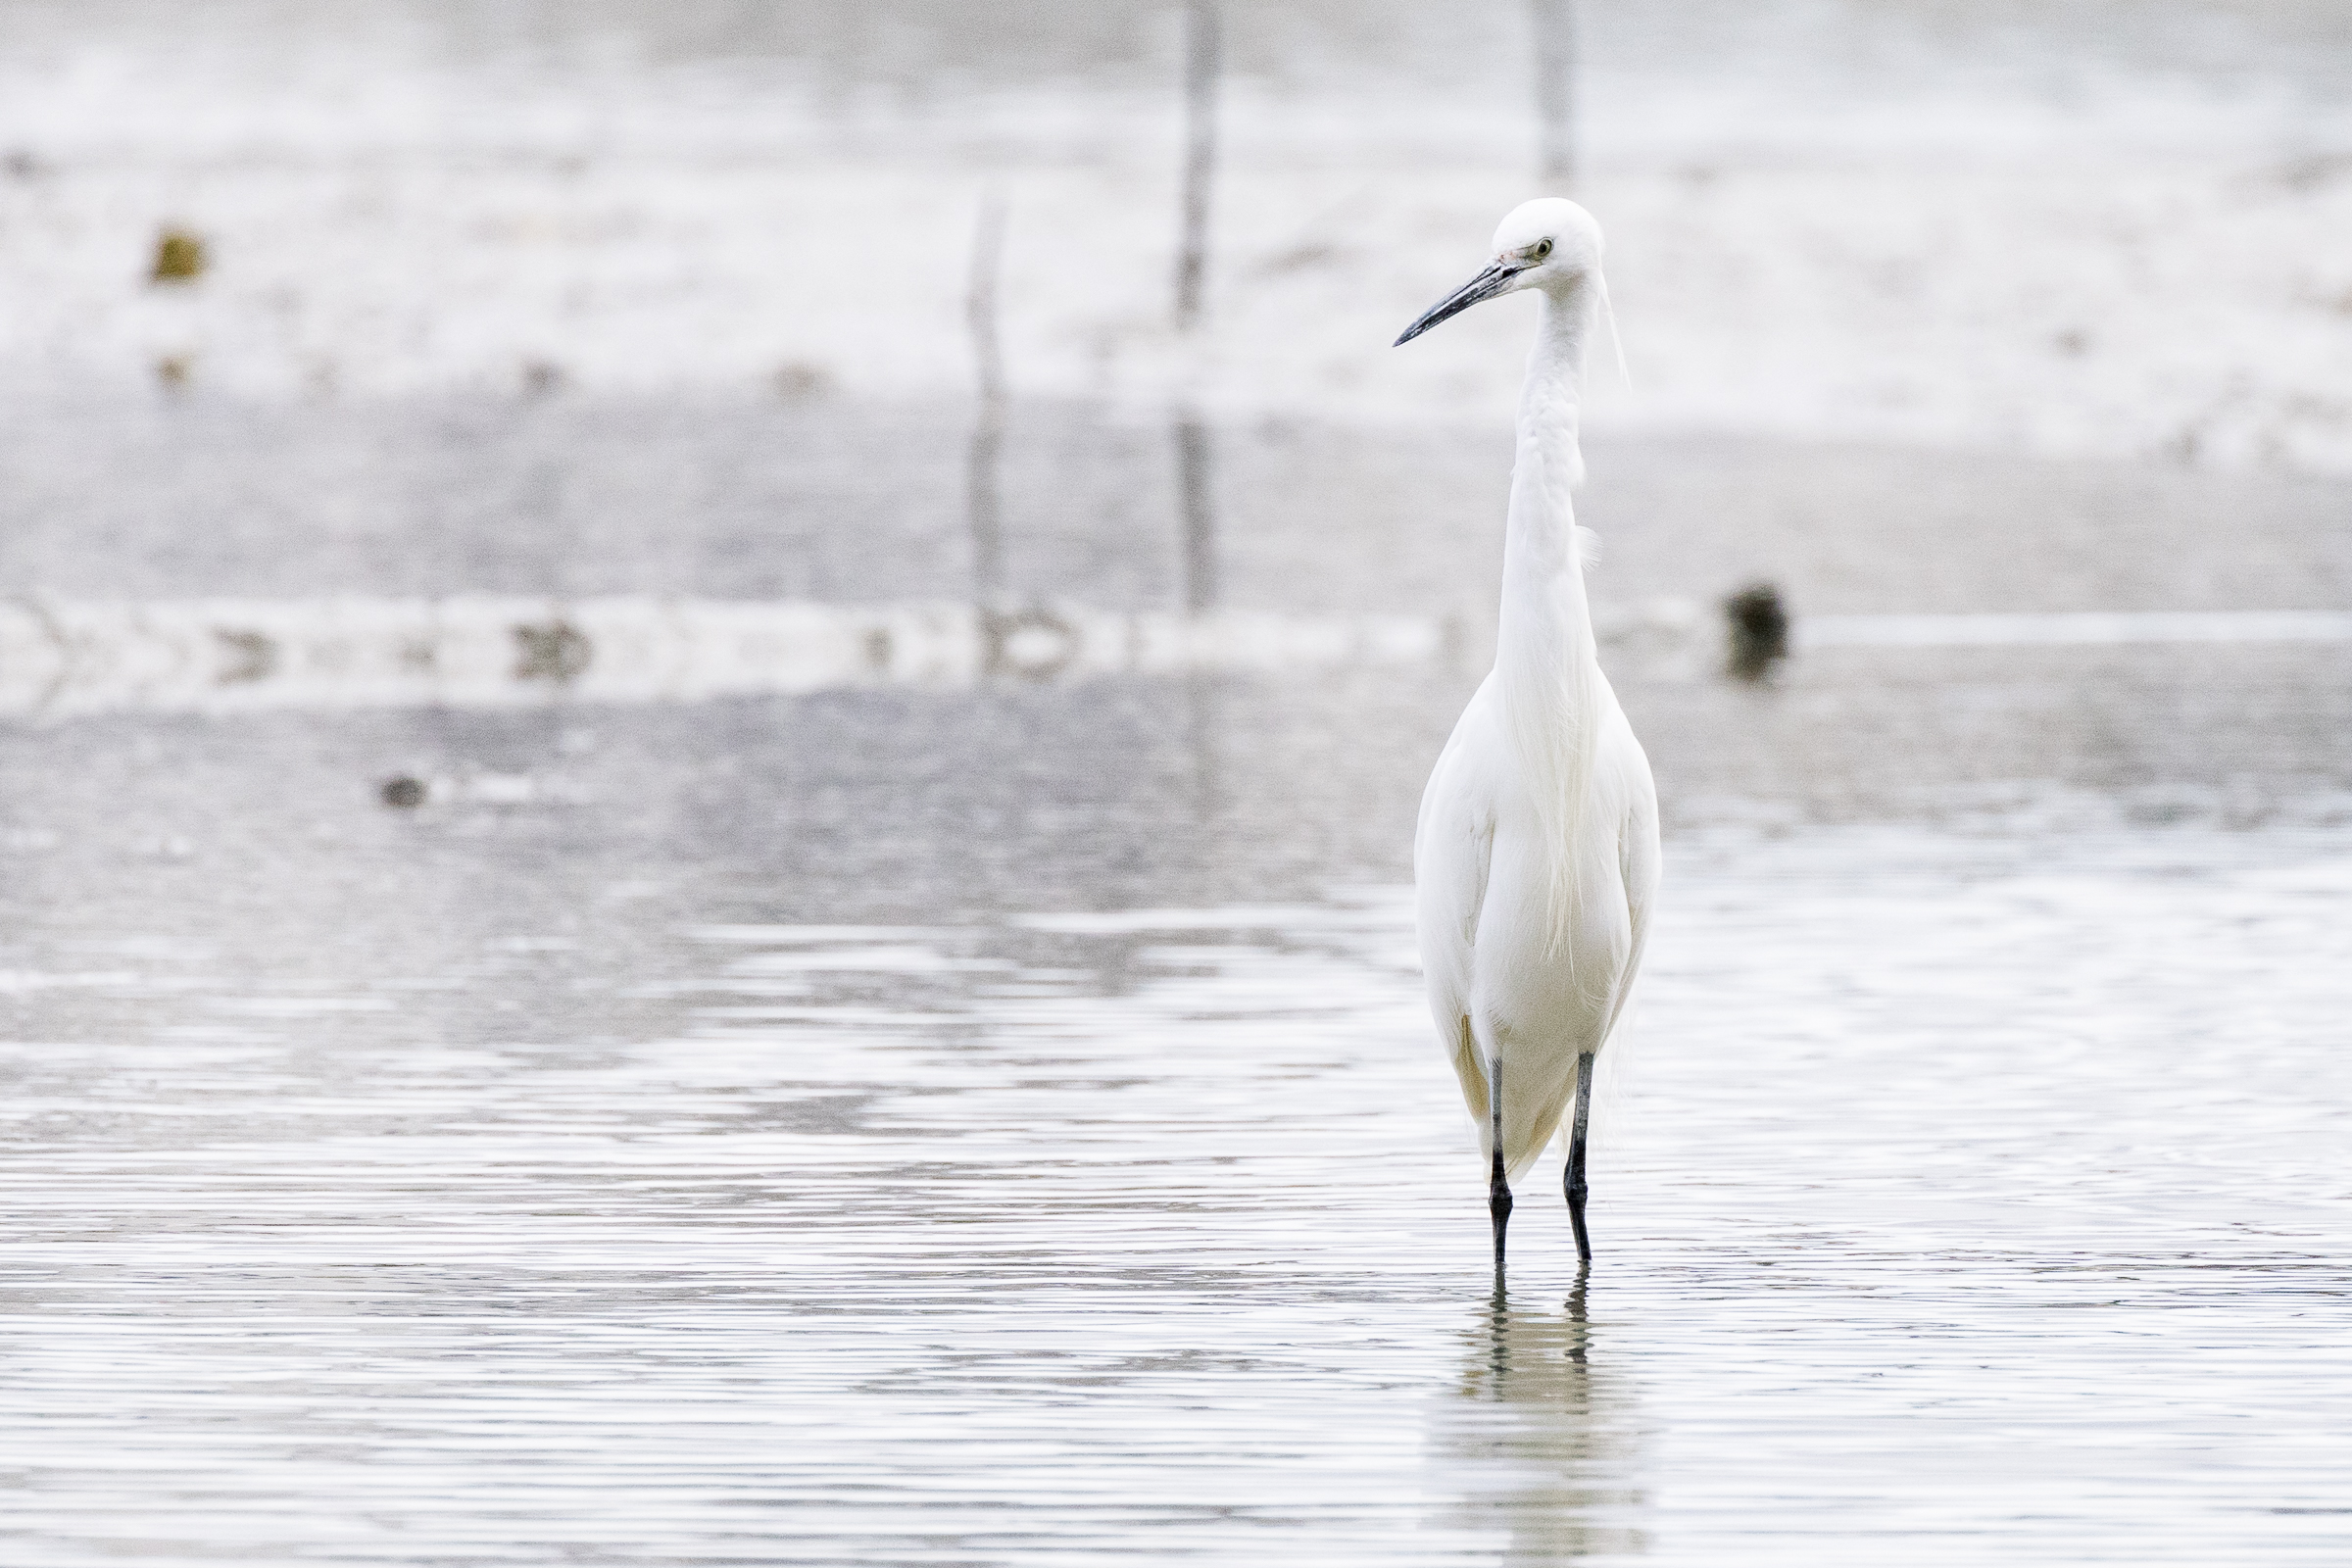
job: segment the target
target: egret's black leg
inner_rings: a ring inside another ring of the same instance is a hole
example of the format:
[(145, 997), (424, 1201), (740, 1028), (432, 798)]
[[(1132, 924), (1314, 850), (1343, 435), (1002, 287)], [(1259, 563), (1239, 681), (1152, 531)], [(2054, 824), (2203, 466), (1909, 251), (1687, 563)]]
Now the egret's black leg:
[(1564, 1178), (1565, 1193), (1581, 1263), (1589, 1263), (1592, 1256), (1585, 1214), (1588, 1192), (1586, 1164), (1591, 1094), (1595, 1056), (1587, 1052), (1579, 1055), (1571, 1136)]
[(1498, 1055), (1491, 1059), (1489, 1084), (1492, 1121), (1493, 1152), (1490, 1191), (1490, 1207), (1493, 1226), (1496, 1276), (1499, 1285), (1504, 1265), (1505, 1232), (1514, 1201), (1506, 1178), (1503, 1151), (1501, 1068)]

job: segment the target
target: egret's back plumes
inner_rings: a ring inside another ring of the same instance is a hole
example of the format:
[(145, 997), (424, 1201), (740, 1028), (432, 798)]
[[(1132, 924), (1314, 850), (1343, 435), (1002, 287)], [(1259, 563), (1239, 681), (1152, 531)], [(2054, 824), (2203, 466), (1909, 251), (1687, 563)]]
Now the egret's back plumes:
[(1622, 385), (1630, 392), (1632, 388), (1630, 370), (1617, 319), (1605, 278), (1605, 274), (1596, 270), (1594, 276), (1599, 298), (1602, 318), (1607, 327)]
[[(1545, 898), (1545, 954), (1574, 967), (1569, 941), (1586, 844), (1597, 736), (1598, 667), (1589, 624), (1567, 626), (1565, 640), (1535, 639), (1498, 663), (1511, 738), (1541, 829)], [(1589, 530), (1576, 528), (1573, 533), (1578, 560), (1571, 590), (1581, 599)]]

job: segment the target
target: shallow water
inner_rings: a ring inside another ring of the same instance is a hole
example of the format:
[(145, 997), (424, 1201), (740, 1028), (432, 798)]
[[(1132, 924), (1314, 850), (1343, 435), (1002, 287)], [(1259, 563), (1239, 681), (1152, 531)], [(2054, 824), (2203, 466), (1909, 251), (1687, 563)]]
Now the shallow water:
[[(87, 717), (10, 732), (4, 1005), (9, 1223), (0, 1411), (7, 1561), (1019, 1563), (1181, 1555), (1203, 1561), (2324, 1562), (2352, 1545), (2340, 1461), (2352, 1425), (2342, 954), (2352, 828), (2328, 797), (2197, 795), (2143, 754), (2134, 788), (1945, 802), (1945, 826), (1788, 825), (1837, 811), (1841, 752), (1810, 758), (1762, 829), (1689, 800), (1694, 739), (1649, 724), (1682, 816), (1637, 1041), (1615, 1076), (1595, 1169), (1598, 1264), (1580, 1286), (1550, 1159), (1526, 1181), (1508, 1298), (1492, 1299), (1476, 1148), (1421, 1010), (1398, 858), (1423, 765), (1465, 679), (1440, 671), (1142, 680), (537, 711)], [(463, 787), (411, 812), (378, 805), (371, 784), (395, 757), (436, 758)], [(1783, 676), (1788, 702), (1838, 686), (1825, 652)], [(1974, 689), (1945, 671), (1929, 701), (1966, 711)], [(2063, 681), (2081, 651), (2014, 653)]]
[[(0, 1275), (0, 1561), (1027, 1563), (1179, 1555), (1206, 1562), (2338, 1562), (2352, 1542), (2339, 1459), (2352, 1433), (2342, 914), (2352, 891), (2352, 688), (2339, 642), (1809, 644), (1807, 628), (2004, 610), (2259, 612), (2338, 606), (2345, 562), (2329, 485), (1849, 449), (1598, 444), (1587, 512), (1610, 531), (1594, 596), (1611, 615), (1770, 572), (1789, 590), (1799, 651), (1761, 684), (1726, 679), (1715, 615), (1610, 641), (1606, 660), (1662, 782), (1669, 879), (1639, 1029), (1613, 1079), (1595, 1164), (1597, 1267), (1579, 1285), (1550, 1159), (1525, 1182), (1508, 1296), (1493, 1299), (1476, 1148), (1421, 1009), (1402, 881), (1420, 781), (1477, 674), (1494, 564), (1487, 443), (1326, 429), (1220, 428), (1210, 613), (1393, 615), (1466, 628), (1384, 658), (841, 681), (804, 696), (707, 697), (629, 664), (591, 595), (779, 592), (856, 608), (973, 597), (954, 459), (858, 486), (856, 455), (915, 416), (736, 413), (695, 436), (590, 404), (355, 421), (201, 403), (138, 417), (18, 426), (9, 574), (82, 598), (24, 597), (6, 624), (67, 626), (109, 686), (16, 666), (0, 736), (0, 1149), (12, 1244)], [(1091, 421), (1031, 426), (1064, 485), (1009, 484), (1007, 594), (1170, 617), (1191, 590), (1163, 431)], [(292, 675), (198, 638), (190, 668), (154, 663), (220, 594), (294, 649), (416, 594), (522, 592), (599, 638), (582, 673), (504, 665), (498, 604), (440, 635), (485, 649), (494, 700), (372, 686), (368, 666)], [(639, 503), (680, 473), (701, 481), (677, 515)], [(532, 468), (562, 477), (529, 506), (500, 500)]]

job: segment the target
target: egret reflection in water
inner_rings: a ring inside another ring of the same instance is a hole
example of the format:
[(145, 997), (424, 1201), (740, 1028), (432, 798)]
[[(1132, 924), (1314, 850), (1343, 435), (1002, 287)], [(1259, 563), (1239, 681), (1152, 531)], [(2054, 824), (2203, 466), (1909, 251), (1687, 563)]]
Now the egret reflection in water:
[(1460, 1330), (1459, 1375), (1454, 1388), (1433, 1413), (1429, 1442), (1440, 1489), (1454, 1495), (1446, 1523), (1467, 1530), (1508, 1532), (1501, 1562), (1539, 1564), (1644, 1552), (1647, 1543), (1635, 1522), (1646, 1501), (1639, 1408), (1630, 1378), (1610, 1364), (1604, 1337), (1589, 1316), (1589, 1285), (1581, 1276), (1561, 1305), (1538, 1304), (1530, 1292), (1515, 1301), (1498, 1288)]

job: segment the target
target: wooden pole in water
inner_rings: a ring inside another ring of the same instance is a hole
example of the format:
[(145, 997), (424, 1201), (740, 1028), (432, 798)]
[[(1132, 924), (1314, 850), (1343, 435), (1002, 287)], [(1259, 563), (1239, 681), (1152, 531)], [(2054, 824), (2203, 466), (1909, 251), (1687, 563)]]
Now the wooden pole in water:
[(1180, 330), (1191, 331), (1202, 311), (1207, 260), (1207, 232), (1216, 147), (1215, 119), (1217, 82), (1220, 69), (1220, 27), (1214, 0), (1190, 0), (1187, 11), (1185, 77), (1186, 148), (1180, 198), (1180, 244), (1175, 285), (1175, 321)]
[(1576, 62), (1573, 0), (1530, 0), (1532, 8), (1537, 105), (1540, 128), (1540, 173), (1544, 193), (1565, 196), (1574, 194), (1576, 164), (1573, 116)]
[[(1203, 309), (1207, 260), (1207, 236), (1216, 146), (1215, 120), (1217, 83), (1221, 66), (1221, 38), (1216, 0), (1190, 0), (1187, 11), (1185, 77), (1186, 152), (1181, 188), (1180, 242), (1176, 278), (1175, 320), (1179, 332), (1190, 335), (1199, 323)], [(1205, 422), (1188, 402), (1177, 409), (1174, 429), (1185, 606), (1188, 614), (1199, 615), (1213, 608), (1217, 598), (1212, 439)]]
[(968, 275), (966, 318), (975, 365), (978, 404), (967, 460), (967, 515), (972, 541), (975, 598), (984, 615), (999, 609), (1004, 593), (1004, 546), (998, 474), (1006, 399), (998, 309), (999, 281), (1005, 225), (1005, 206), (1002, 193), (992, 188), (984, 196), (975, 231)]
[[(1209, 218), (1216, 147), (1216, 93), (1221, 65), (1221, 40), (1217, 0), (1189, 0), (1186, 26), (1185, 94), (1186, 141), (1180, 199), (1180, 240), (1175, 285), (1175, 324), (1180, 334), (1190, 335), (1199, 324), (1204, 306)], [(1179, 513), (1184, 604), (1188, 616), (1200, 617), (1213, 609), (1218, 596), (1212, 433), (1188, 399), (1176, 409), (1173, 431)], [(1194, 810), (1202, 828), (1215, 821), (1221, 797), (1214, 683), (1197, 671), (1186, 680), (1188, 723), (1195, 767)]]

